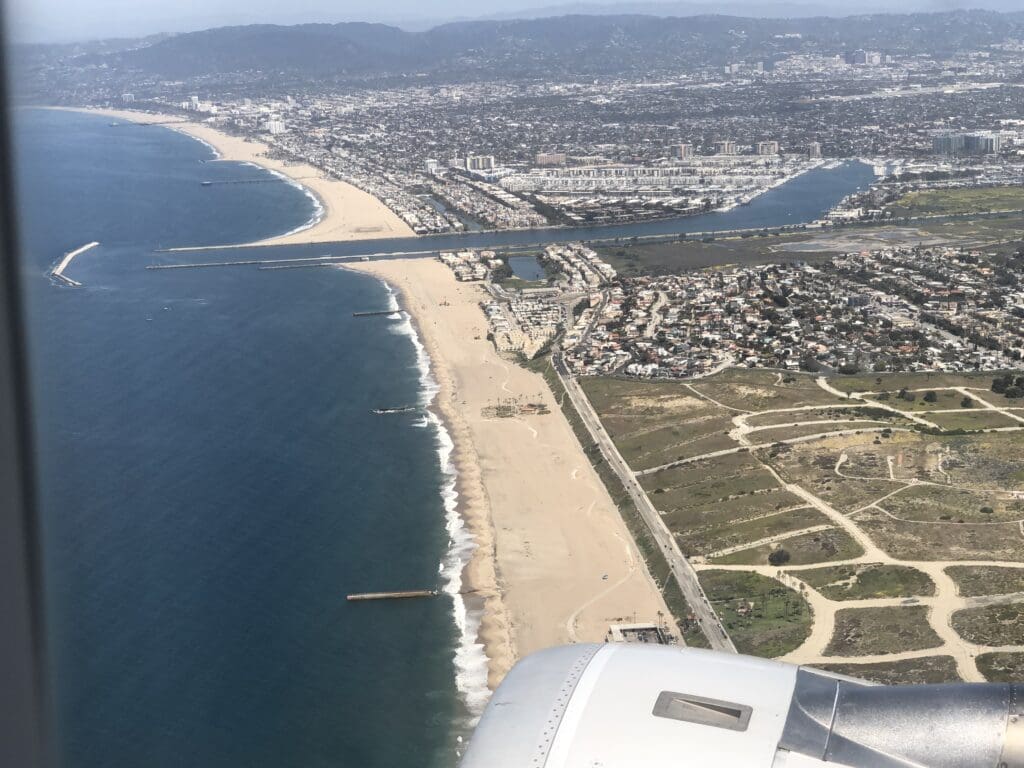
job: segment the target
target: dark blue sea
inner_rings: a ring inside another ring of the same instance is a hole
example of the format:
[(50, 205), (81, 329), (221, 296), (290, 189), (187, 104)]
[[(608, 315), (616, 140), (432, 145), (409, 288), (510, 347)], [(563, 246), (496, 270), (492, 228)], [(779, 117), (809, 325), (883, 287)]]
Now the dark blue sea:
[[(394, 299), (380, 281), (332, 268), (263, 271), (253, 268), (149, 271), (154, 247), (243, 242), (301, 227), (315, 213), (310, 199), (286, 182), (201, 186), (201, 180), (273, 179), (259, 168), (214, 160), (210, 148), (165, 128), (110, 124), (108, 118), (31, 109), (16, 116), (24, 257), (42, 504), (50, 662), (61, 764), (73, 768), (294, 768), (451, 765), (470, 716), (456, 683), (455, 653), (462, 641), (450, 598), (347, 604), (348, 592), (458, 586), (456, 566), (467, 546), (453, 513), (452, 477), (446, 471), (447, 434), (421, 410), (376, 416), (374, 408), (425, 404), (432, 394), (423, 356), (405, 314), (359, 319), (351, 312), (395, 307)], [(46, 273), (66, 253), (93, 240), (102, 244), (79, 256), (66, 273), (82, 287), (59, 286)], [(478, 684), (474, 653), (461, 649), (461, 688)]]
[[(728, 213), (615, 228), (481, 233), (432, 238), (190, 254), (153, 252), (160, 248), (247, 242), (302, 227), (317, 211), (302, 190), (253, 166), (217, 161), (211, 148), (173, 131), (68, 112), (28, 110), (16, 114), (23, 246), (41, 489), (50, 664), (60, 757), (67, 768), (305, 768), (450, 766), (486, 696), (484, 659), (458, 591), (460, 571), (472, 546), (458, 518), (448, 435), (425, 407), (434, 393), (427, 360), (413, 328), (385, 284), (335, 267), (299, 269), (226, 268), (146, 270), (152, 264), (481, 246), (596, 236), (621, 236), (787, 224), (811, 220), (872, 176), (859, 162), (808, 173)], [(349, 592), (439, 587), (438, 599), (347, 604)], [(65, 274), (82, 286), (63, 286), (47, 275), (66, 253), (93, 241), (101, 244), (76, 258)], [(352, 311), (393, 309), (392, 315), (354, 319)], [(201, 185), (230, 179), (260, 183)]]

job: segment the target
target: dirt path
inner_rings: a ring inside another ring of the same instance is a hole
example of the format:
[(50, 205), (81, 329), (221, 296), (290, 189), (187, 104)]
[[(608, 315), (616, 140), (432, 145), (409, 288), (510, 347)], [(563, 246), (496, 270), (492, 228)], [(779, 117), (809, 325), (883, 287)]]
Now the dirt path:
[[(970, 597), (960, 597), (955, 583), (945, 570), (952, 566), (987, 566), (1024, 568), (1024, 562), (943, 560), (939, 561), (903, 560), (890, 556), (852, 519), (859, 512), (875, 507), (894, 519), (900, 520), (879, 505), (887, 499), (919, 484), (956, 488), (944, 470), (945, 484), (916, 478), (896, 478), (893, 458), (887, 457), (886, 476), (878, 478), (857, 477), (841, 471), (850, 458), (844, 451), (836, 461), (832, 471), (839, 477), (857, 480), (887, 480), (900, 486), (847, 515), (842, 513), (801, 485), (785, 481), (772, 466), (754, 457), (775, 479), (779, 485), (828, 518), (831, 524), (771, 537), (711, 553), (708, 557), (722, 556), (785, 540), (799, 534), (836, 527), (847, 533), (864, 551), (860, 556), (839, 561), (788, 566), (783, 570), (771, 565), (722, 565), (705, 562), (694, 563), (697, 570), (721, 570), (756, 573), (779, 581), (804, 596), (813, 614), (811, 632), (803, 644), (781, 658), (796, 663), (864, 663), (889, 662), (943, 655), (954, 658), (959, 676), (966, 681), (983, 681), (975, 660), (979, 654), (994, 651), (1024, 652), (1024, 646), (986, 647), (965, 640), (952, 627), (952, 617), (958, 611), (973, 607), (1024, 602), (1024, 593)], [(901, 607), (909, 604), (928, 607), (927, 621), (941, 643), (926, 649), (860, 656), (831, 656), (825, 654), (835, 630), (837, 611), (849, 608)], [(840, 565), (875, 564), (910, 566), (926, 574), (936, 587), (933, 596), (871, 598), (845, 601), (829, 599), (800, 578), (800, 571)], [(749, 419), (758, 415), (790, 412), (797, 413), (827, 408), (877, 407), (899, 415), (924, 427), (939, 428), (933, 422), (914, 412), (902, 410), (868, 398), (874, 393), (845, 393), (835, 388), (824, 378), (817, 378), (817, 385), (834, 396), (855, 402), (825, 406), (817, 405), (759, 411), (742, 411), (732, 418), (733, 427), (728, 435), (740, 445), (736, 449), (719, 451), (673, 463), (688, 463), (743, 450), (752, 452), (771, 444), (754, 444), (749, 435), (781, 425), (750, 426)], [(995, 406), (967, 388), (948, 387), (976, 401), (987, 409), (1024, 424), (1024, 417)], [(660, 467), (636, 473), (647, 474), (664, 469)], [(840, 430), (830, 434), (838, 436), (855, 430)], [(779, 442), (803, 442), (803, 438)], [(1012, 426), (999, 431), (1022, 429)], [(892, 431), (910, 431), (896, 427)], [(1024, 533), (1024, 521), (1019, 522)], [(830, 422), (813, 421), (809, 424)]]

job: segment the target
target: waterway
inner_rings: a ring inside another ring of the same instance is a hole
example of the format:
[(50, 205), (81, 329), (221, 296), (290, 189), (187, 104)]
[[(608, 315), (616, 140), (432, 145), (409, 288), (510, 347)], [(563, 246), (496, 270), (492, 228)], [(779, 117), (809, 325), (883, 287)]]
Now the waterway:
[(524, 230), (492, 230), (412, 237), (306, 245), (279, 246), (204, 252), (202, 258), (186, 257), (179, 253), (165, 254), (162, 263), (189, 261), (229, 261), (245, 259), (277, 259), (319, 256), (403, 255), (462, 249), (498, 249), (581, 241), (605, 241), (768, 228), (795, 227), (821, 218), (845, 197), (868, 186), (875, 179), (872, 167), (859, 161), (849, 161), (832, 168), (816, 168), (764, 193), (748, 204), (725, 211), (654, 221), (602, 226), (540, 228)]

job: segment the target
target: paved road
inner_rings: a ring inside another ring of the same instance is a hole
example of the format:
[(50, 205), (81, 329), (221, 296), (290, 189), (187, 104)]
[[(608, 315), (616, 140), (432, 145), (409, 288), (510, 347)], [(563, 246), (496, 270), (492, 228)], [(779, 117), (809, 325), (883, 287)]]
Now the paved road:
[(735, 653), (736, 649), (706, 597), (699, 583), (696, 571), (683, 555), (671, 533), (601, 424), (599, 419), (576, 380), (568, 372), (557, 349), (552, 356), (554, 367), (572, 403), (594, 441), (598, 444), (603, 456), (625, 487), (666, 559), (686, 599), (701, 625), (713, 649)]

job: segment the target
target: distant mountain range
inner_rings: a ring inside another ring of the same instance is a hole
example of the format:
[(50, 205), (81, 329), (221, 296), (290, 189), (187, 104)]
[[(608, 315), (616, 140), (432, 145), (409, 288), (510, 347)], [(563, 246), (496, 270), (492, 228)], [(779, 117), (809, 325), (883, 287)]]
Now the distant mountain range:
[[(843, 17), (850, 15), (852, 9), (848, 4), (835, 0), (724, 0), (720, 2), (667, 1), (663, 0), (639, 0), (635, 2), (625, 0), (621, 2), (569, 2), (500, 13), (485, 14), (473, 20), (530, 19), (569, 15), (650, 15), (662, 17), (686, 17), (704, 15), (722, 15), (757, 18), (801, 18), (822, 16)], [(1010, 12), (1021, 9), (1019, 0), (986, 0), (982, 2), (960, 2), (956, 0), (903, 0), (896, 10), (893, 3), (881, 0), (858, 3), (855, 11), (859, 15), (891, 13), (897, 10), (903, 13), (927, 13), (974, 9)]]
[(149, 39), (111, 48), (55, 46), (52, 53), (81, 67), (170, 79), (185, 79), (235, 73), (290, 79), (345, 78), (374, 76), (441, 75), (463, 79), (611, 74), (679, 69), (757, 59), (772, 61), (793, 53), (834, 53), (862, 48), (898, 54), (942, 54), (1024, 36), (1024, 12), (958, 11), (943, 13), (770, 19), (713, 15), (668, 18), (645, 15), (581, 15), (534, 19), (457, 22), (414, 33), (384, 24), (357, 23), (227, 27)]

